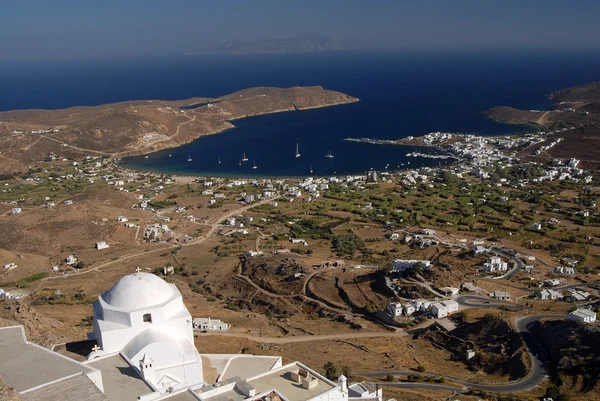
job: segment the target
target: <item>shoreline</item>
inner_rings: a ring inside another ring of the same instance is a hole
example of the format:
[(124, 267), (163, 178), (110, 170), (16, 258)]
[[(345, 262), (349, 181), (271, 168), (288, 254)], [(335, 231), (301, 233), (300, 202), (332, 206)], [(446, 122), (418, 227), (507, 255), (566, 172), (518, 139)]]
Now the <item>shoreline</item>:
[[(233, 122), (249, 118), (260, 116), (283, 113), (290, 112), (299, 112), (338, 106), (357, 103), (361, 101), (360, 99), (352, 96), (348, 96), (352, 99), (347, 102), (339, 102), (316, 106), (304, 107), (299, 108), (292, 106), (291, 108), (279, 109), (273, 111), (261, 112), (241, 116), (225, 121), (232, 126), (201, 134), (184, 143), (177, 144), (173, 146), (167, 146), (151, 150), (149, 152), (141, 149), (116, 153), (109, 157), (112, 159), (148, 155), (167, 149), (175, 149), (191, 143), (203, 137), (219, 134), (238, 128)], [(172, 139), (170, 137), (163, 142), (167, 142)]]

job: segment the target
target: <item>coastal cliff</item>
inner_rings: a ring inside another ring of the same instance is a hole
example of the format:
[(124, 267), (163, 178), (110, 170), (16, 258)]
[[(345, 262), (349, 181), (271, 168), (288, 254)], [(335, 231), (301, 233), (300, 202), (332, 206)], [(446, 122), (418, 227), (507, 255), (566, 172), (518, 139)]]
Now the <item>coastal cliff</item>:
[(285, 88), (263, 87), (250, 88), (216, 98), (193, 98), (185, 100), (169, 101), (152, 100), (124, 102), (104, 105), (75, 107), (57, 110), (19, 110), (0, 113), (0, 157), (5, 165), (13, 169), (24, 163), (44, 159), (52, 153), (67, 157), (77, 157), (88, 155), (119, 157), (147, 153), (162, 149), (180, 146), (203, 136), (218, 133), (235, 127), (233, 123), (237, 119), (273, 113), (313, 109), (357, 102), (357, 98), (338, 92), (325, 89), (319, 86)]

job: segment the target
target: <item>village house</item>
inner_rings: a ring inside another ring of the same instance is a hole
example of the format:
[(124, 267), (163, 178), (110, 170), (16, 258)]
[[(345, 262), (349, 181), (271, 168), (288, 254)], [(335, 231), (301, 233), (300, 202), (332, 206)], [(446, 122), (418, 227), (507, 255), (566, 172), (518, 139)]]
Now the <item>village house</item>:
[(584, 301), (590, 297), (590, 293), (582, 290), (577, 289), (573, 289), (569, 291), (569, 294), (566, 298), (567, 301), (572, 302), (580, 302)]
[(596, 313), (591, 310), (583, 308), (579, 308), (574, 311), (569, 313), (566, 318), (568, 320), (587, 323), (592, 323), (596, 321)]
[(290, 240), (289, 241), (294, 244), (303, 244), (304, 246), (308, 246), (308, 242), (304, 239), (294, 238), (290, 238)]
[(542, 300), (553, 300), (562, 299), (563, 297), (562, 293), (558, 291), (554, 290), (549, 290), (543, 289), (535, 294), (535, 298)]
[(393, 317), (397, 317), (401, 315), (402, 313), (402, 304), (398, 302), (394, 303), (390, 303), (387, 308), (387, 312)]
[(6, 270), (11, 270), (17, 268), (15, 267), (19, 267), (13, 262), (6, 264), (2, 267)]
[(19, 214), (22, 212), (22, 209), (18, 207), (14, 208), (13, 208), (11, 213), (14, 215)]
[(485, 272), (493, 272), (506, 271), (508, 268), (508, 264), (507, 262), (503, 262), (501, 258), (496, 256), (490, 258), (483, 264)]
[(105, 249), (109, 248), (109, 246), (105, 241), (95, 242), (95, 247), (99, 250)]
[(194, 330), (205, 331), (227, 331), (230, 329), (230, 325), (221, 321), (217, 319), (212, 319), (210, 317), (206, 318), (193, 318), (193, 326)]
[(442, 318), (447, 316), (457, 311), (458, 311), (458, 302), (451, 300), (447, 300), (442, 302), (434, 303), (431, 306), (431, 312), (434, 317), (438, 318)]
[(509, 292), (497, 290), (494, 290), (492, 297), (498, 300), (509, 301), (510, 301), (511, 297)]
[(559, 266), (554, 269), (555, 274), (556, 273), (559, 274), (574, 275), (575, 273), (575, 268), (573, 267), (569, 267)]
[(66, 264), (69, 265), (73, 265), (77, 264), (78, 260), (74, 255), (68, 255), (65, 259)]

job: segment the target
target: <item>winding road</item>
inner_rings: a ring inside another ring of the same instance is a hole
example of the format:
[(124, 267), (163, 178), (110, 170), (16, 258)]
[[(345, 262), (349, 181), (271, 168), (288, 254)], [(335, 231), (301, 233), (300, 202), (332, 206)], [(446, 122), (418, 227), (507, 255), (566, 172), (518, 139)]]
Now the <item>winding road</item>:
[[(531, 362), (531, 368), (528, 376), (521, 380), (512, 382), (505, 384), (491, 384), (470, 382), (449, 376), (443, 376), (455, 383), (467, 387), (487, 391), (499, 393), (513, 393), (531, 390), (538, 385), (546, 378), (547, 370), (544, 361), (548, 359), (543, 349), (535, 340), (527, 328), (528, 325), (543, 318), (564, 318), (565, 314), (549, 314), (547, 315), (540, 315), (523, 317), (515, 319), (515, 325), (519, 334), (526, 345)], [(387, 383), (378, 382), (377, 385), (405, 388), (423, 388), (455, 391), (465, 393), (467, 390), (440, 384), (403, 382)], [(380, 378), (390, 375), (403, 375), (436, 376), (438, 377), (442, 375), (431, 372), (427, 373), (423, 373), (411, 371), (381, 371), (379, 372), (371, 372), (359, 373), (359, 375), (372, 378)]]

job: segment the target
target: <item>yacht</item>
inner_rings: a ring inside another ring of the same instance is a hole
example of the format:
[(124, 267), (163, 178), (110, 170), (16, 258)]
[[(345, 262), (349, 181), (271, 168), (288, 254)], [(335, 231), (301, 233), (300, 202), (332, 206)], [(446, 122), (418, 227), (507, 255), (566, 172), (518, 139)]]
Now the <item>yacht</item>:
[(241, 161), (245, 162), (249, 160), (246, 156), (244, 151)]
[(334, 156), (330, 150), (326, 155), (325, 157), (328, 158), (334, 158)]
[(301, 156), (301, 154), (299, 152), (299, 147), (297, 142), (296, 146), (296, 150), (295, 157), (297, 158)]

